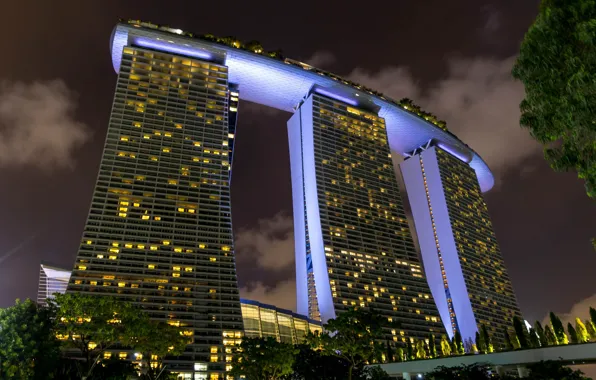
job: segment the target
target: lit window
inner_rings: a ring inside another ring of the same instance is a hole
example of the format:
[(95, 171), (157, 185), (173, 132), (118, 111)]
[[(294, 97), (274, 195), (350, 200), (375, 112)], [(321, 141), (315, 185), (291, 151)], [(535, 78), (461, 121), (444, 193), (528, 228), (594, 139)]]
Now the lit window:
[(177, 184), (177, 181), (172, 179), (170, 179), (169, 181), (168, 179), (168, 184), (175, 185)]
[(158, 250), (158, 247), (156, 246), (150, 246), (150, 250)]
[(149, 264), (148, 267), (150, 269), (155, 269), (155, 265), (153, 264)]
[(163, 245), (168, 245), (171, 243), (168, 241), (163, 241)]

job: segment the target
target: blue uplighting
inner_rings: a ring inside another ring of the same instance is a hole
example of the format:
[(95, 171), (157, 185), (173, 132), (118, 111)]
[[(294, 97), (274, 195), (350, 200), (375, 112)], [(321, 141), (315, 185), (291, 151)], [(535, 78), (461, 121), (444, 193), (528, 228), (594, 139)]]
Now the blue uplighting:
[(165, 43), (152, 40), (151, 39), (137, 38), (134, 43), (139, 46), (162, 51), (168, 52), (191, 57), (209, 60), (213, 57), (210, 53), (196, 49), (184, 48), (172, 43)]

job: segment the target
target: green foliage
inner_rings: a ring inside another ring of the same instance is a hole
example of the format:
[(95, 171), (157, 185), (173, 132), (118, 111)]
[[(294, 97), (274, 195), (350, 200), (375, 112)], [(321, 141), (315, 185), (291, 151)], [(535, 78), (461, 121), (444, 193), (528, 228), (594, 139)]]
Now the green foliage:
[(461, 355), (465, 354), (465, 351), (461, 335), (457, 330), (454, 335), (453, 342), (454, 351), (453, 353), (457, 355)]
[(574, 319), (576, 323), (575, 330), (577, 335), (578, 343), (583, 343), (588, 342), (590, 341), (590, 337), (584, 324), (579, 318)]
[(588, 319), (585, 322), (586, 329), (590, 339), (590, 341), (592, 341), (596, 340), (596, 328), (592, 321)]
[(425, 346), (425, 342), (422, 340), (417, 340), (415, 344), (415, 357), (418, 359), (426, 359), (427, 355)]
[(408, 340), (406, 347), (406, 357), (405, 359), (406, 361), (415, 360), (415, 352), (412, 344), (411, 341)]
[(482, 325), (481, 332), (481, 337), (484, 343), (486, 352), (490, 353), (494, 352), (494, 347), (489, 333), (488, 332), (486, 325)]
[(442, 335), (440, 343), (441, 353), (443, 357), (449, 356), (452, 354), (451, 347), (450, 343), (446, 335)]
[(429, 357), (432, 358), (436, 358), (437, 356), (436, 339), (434, 334), (430, 334), (429, 339)]
[(558, 340), (552, 329), (550, 325), (546, 325), (545, 330), (545, 337), (548, 344), (546, 345), (550, 346), (559, 345)]
[(475, 335), (475, 343), (477, 348), (480, 353), (486, 353), (484, 342), (479, 332), (477, 331)]
[(421, 107), (415, 104), (411, 99), (407, 98), (402, 98), (397, 104), (406, 110), (432, 123), (437, 126), (441, 129), (447, 131), (446, 121), (440, 120), (434, 115), (421, 109)]
[(549, 343), (546, 336), (545, 331), (543, 327), (539, 321), (536, 321), (534, 327), (535, 330), (539, 340), (540, 346), (545, 347), (549, 345)]
[(533, 348), (537, 348), (541, 347), (541, 345), (538, 334), (534, 328), (530, 328), (528, 332), (528, 340), (529, 346)]
[(377, 366), (370, 366), (365, 369), (361, 377), (362, 379), (373, 380), (391, 380), (392, 378), (381, 368)]
[(76, 362), (81, 364), (79, 370), (81, 376), (90, 376), (99, 363), (103, 352), (117, 344), (137, 350), (143, 353), (144, 365), (142, 369), (145, 376), (151, 378), (152, 371), (147, 369), (149, 364), (145, 361), (153, 354), (161, 358), (168, 352), (174, 354), (183, 351), (187, 343), (180, 335), (180, 330), (172, 326), (151, 320), (147, 314), (130, 303), (117, 300), (112, 297), (105, 297), (93, 296), (76, 293), (67, 294), (57, 294), (52, 304), (56, 306), (56, 322), (55, 330), (58, 337), (63, 339), (62, 343), (65, 348), (73, 348), (78, 350), (82, 359)]
[(293, 368), (293, 374), (287, 377), (290, 380), (344, 380), (348, 374), (348, 365), (345, 360), (334, 356), (323, 355), (320, 350), (313, 350), (307, 343), (296, 346), (298, 353), (295, 357)]
[(513, 343), (511, 340), (511, 338), (509, 330), (507, 328), (503, 327), (504, 341), (505, 347), (503, 348), (507, 351), (515, 349), (514, 348)]
[(565, 330), (561, 321), (553, 312), (550, 312), (549, 316), (550, 318), (551, 324), (558, 344), (568, 344), (569, 342), (568, 338), (565, 332)]
[[(519, 56), (512, 72), (514, 77), (522, 81), (525, 87), (526, 97), (520, 105), (522, 115), (519, 124), (529, 129), (532, 136), (545, 146), (545, 156), (554, 170), (575, 170), (580, 178), (585, 181), (586, 191), (590, 197), (596, 197), (596, 124), (594, 120), (594, 95), (596, 91), (596, 20), (596, 5), (594, 0), (543, 0), (537, 18), (526, 34), (520, 50)], [(553, 326), (558, 337), (557, 327)]]
[(383, 344), (377, 343), (383, 339), (383, 327), (387, 324), (386, 320), (377, 314), (367, 310), (361, 309), (350, 309), (341, 313), (334, 319), (329, 320), (324, 326), (325, 331), (330, 332), (310, 337), (309, 340), (314, 347), (321, 347), (323, 354), (340, 357), (348, 362), (349, 366), (349, 372), (347, 378), (351, 380), (353, 371), (356, 368), (367, 362), (373, 362), (381, 357), (383, 350)]
[(531, 380), (533, 379), (540, 380), (544, 379), (561, 380), (591, 380), (588, 378), (584, 377), (582, 372), (578, 370), (573, 370), (560, 362), (561, 361), (542, 361), (536, 363), (530, 364), (526, 366), (529, 371), (529, 376), (527, 377)]
[(575, 329), (571, 323), (568, 323), (567, 329), (568, 329), (570, 341), (574, 344), (579, 343), (578, 337), (577, 333)]
[(515, 332), (515, 334), (519, 342), (520, 347), (523, 349), (529, 348), (530, 346), (528, 339), (527, 330), (525, 326), (523, 321), (518, 317), (517, 316), (513, 318), (513, 325)]
[(590, 319), (592, 322), (592, 323), (596, 325), (596, 309), (595, 309), (592, 307), (589, 308)]
[(521, 343), (520, 345), (519, 339), (516, 333), (515, 332), (511, 333), (510, 331), (509, 335), (510, 341), (512, 345), (514, 350), (520, 349), (521, 347)]
[(233, 355), (232, 364), (232, 368), (230, 375), (236, 377), (244, 376), (248, 379), (255, 380), (273, 380), (280, 379), (285, 376), (292, 374), (294, 361), (300, 350), (289, 344), (278, 342), (275, 338), (270, 337), (266, 338), (244, 338), (242, 342)]
[(54, 308), (41, 307), (32, 301), (28, 299), (21, 303), (18, 299), (14, 306), (0, 310), (0, 378), (5, 379), (25, 380), (36, 379), (49, 379), (54, 378), (53, 374), (59, 355), (59, 344), (52, 331)]

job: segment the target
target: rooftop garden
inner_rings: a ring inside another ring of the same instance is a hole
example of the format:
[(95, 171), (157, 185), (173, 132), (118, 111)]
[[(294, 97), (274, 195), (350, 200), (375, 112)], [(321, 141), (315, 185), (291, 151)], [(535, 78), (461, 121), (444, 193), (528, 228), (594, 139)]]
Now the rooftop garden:
[(406, 98), (396, 101), (386, 96), (379, 92), (351, 81), (329, 72), (322, 70), (301, 62), (284, 57), (282, 50), (266, 51), (258, 41), (253, 41), (243, 42), (236, 38), (231, 36), (225, 37), (218, 37), (211, 34), (196, 34), (169, 27), (169, 26), (155, 24), (138, 20), (119, 20), (122, 22), (137, 27), (142, 27), (197, 39), (238, 49), (265, 56), (279, 60), (287, 64), (299, 67), (305, 70), (312, 71), (320, 75), (325, 76), (361, 91), (380, 98), (390, 103), (400, 107), (406, 111), (432, 124), (451, 135), (457, 139), (455, 135), (448, 130), (444, 120), (440, 120), (433, 114), (423, 110), (410, 99)]

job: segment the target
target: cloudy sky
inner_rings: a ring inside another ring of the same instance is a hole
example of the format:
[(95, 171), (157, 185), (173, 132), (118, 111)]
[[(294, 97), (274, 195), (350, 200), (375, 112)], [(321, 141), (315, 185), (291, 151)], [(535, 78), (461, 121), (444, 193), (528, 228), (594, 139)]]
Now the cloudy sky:
[[(596, 234), (596, 203), (586, 197), (582, 184), (573, 173), (553, 173), (542, 159), (541, 150), (518, 125), (518, 106), (524, 90), (509, 74), (520, 40), (537, 12), (538, 0), (379, 1), (356, 7), (345, 1), (304, 1), (298, 5), (276, 0), (216, 2), (171, 0), (146, 0), (56, 1), (22, 0), (4, 4), (0, 29), (2, 53), (0, 69), (0, 308), (12, 304), (15, 298), (35, 297), (40, 260), (45, 260), (67, 268), (72, 266), (89, 206), (100, 159), (116, 79), (108, 51), (110, 34), (118, 18), (142, 19), (191, 31), (260, 41), (268, 50), (281, 48), (287, 56), (314, 64), (397, 98), (407, 96), (447, 121), (450, 129), (483, 156), (495, 173), (497, 185), (485, 196), (522, 311), (528, 320), (542, 319), (548, 311), (584, 313), (589, 303), (596, 305), (596, 283), (592, 280), (596, 258), (588, 240)], [(295, 304), (291, 197), (286, 122), (291, 115), (243, 102), (240, 107), (232, 191), (239, 282), (244, 296), (294, 310)]]

